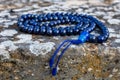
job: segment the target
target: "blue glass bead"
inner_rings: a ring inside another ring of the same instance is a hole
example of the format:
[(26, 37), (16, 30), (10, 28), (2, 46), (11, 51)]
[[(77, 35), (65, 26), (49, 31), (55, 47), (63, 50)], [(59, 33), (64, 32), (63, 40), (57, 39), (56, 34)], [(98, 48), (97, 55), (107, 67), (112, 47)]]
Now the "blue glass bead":
[(32, 17), (32, 14), (27, 14), (27, 17), (30, 18)]
[(55, 15), (58, 16), (59, 14), (60, 13), (56, 12)]
[(40, 31), (40, 30), (39, 26), (35, 26), (34, 28), (34, 32), (33, 30), (34, 34), (38, 34)]
[(41, 21), (43, 21), (43, 17), (39, 16), (38, 20)]
[(66, 29), (66, 34), (68, 35), (72, 35), (73, 33), (73, 32), (72, 28), (68, 27), (64, 28)]
[(28, 22), (32, 25), (34, 25), (35, 21), (36, 20), (31, 20)]
[(54, 22), (53, 21), (49, 23), (49, 26), (52, 26), (50, 27), (54, 26)]
[(37, 19), (39, 16), (40, 15), (36, 15), (33, 17)]
[(27, 19), (27, 16), (26, 15), (22, 15), (21, 18), (26, 19)]
[(45, 26), (41, 26), (43, 27), (40, 27), (40, 34), (45, 35), (46, 31), (46, 30)]
[(65, 23), (65, 20), (61, 20), (61, 23)]
[(63, 20), (63, 16), (59, 15), (58, 18), (59, 20)]
[(74, 28), (73, 31), (74, 36), (75, 35), (79, 33), (81, 31), (77, 28)]
[(98, 39), (98, 43), (101, 43), (105, 41), (103, 40), (105, 40), (103, 36), (98, 36), (97, 39)]
[(43, 25), (47, 27), (51, 26), (47, 23), (45, 24)]
[(48, 19), (45, 15), (43, 18), (44, 21), (47, 21)]
[(35, 18), (35, 14), (33, 14), (32, 13), (31, 18)]
[(57, 28), (53, 28), (52, 32), (53, 30), (53, 35), (55, 36), (59, 35), (59, 30)]
[(96, 36), (92, 35), (89, 35), (87, 41), (93, 43), (97, 43), (97, 41), (98, 41)]
[(27, 32), (29, 27), (29, 25), (25, 25), (23, 29), (22, 30), (22, 31)]
[(53, 16), (53, 19), (56, 20), (59, 18), (57, 16)]
[(17, 21), (22, 22), (24, 21), (24, 18), (21, 18)]
[(67, 35), (66, 34), (66, 29), (65, 29), (61, 27), (57, 28), (59, 29), (59, 32), (61, 36)]
[(48, 27), (46, 32), (48, 36), (49, 34), (51, 37), (52, 33), (52, 28)]
[(22, 32), (25, 26), (24, 25), (20, 25), (19, 28)]
[(59, 20), (57, 20), (57, 24), (60, 24), (62, 22)]
[(18, 24), (16, 24), (20, 27), (19, 28), (24, 24), (22, 22), (18, 22)]
[(28, 33), (32, 33), (34, 29), (34, 26), (29, 26), (28, 31)]
[(57, 21), (54, 21), (54, 26), (58, 24)]
[(75, 28), (79, 28), (78, 29), (82, 27), (83, 26), (83, 22), (76, 24)]

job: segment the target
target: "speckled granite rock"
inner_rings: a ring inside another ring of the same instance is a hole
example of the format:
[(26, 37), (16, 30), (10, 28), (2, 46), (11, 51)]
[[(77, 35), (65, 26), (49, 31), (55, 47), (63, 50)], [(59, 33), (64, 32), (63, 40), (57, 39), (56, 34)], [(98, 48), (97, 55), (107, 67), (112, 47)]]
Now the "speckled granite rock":
[[(120, 24), (120, 2), (116, 0), (113, 4), (106, 4), (102, 2), (98, 2), (101, 4), (96, 4), (94, 5), (92, 0), (89, 0), (89, 2), (85, 1), (80, 1), (70, 2), (72, 1), (62, 2), (57, 3), (44, 2), (37, 0), (13, 0), (7, 1), (1, 0), (0, 3), (1, 3), (0, 8), (0, 80), (119, 80), (120, 78)], [(110, 32), (110, 36), (107, 42), (102, 44), (98, 44), (84, 43), (86, 44), (75, 46), (77, 45), (72, 45), (66, 52), (59, 65), (59, 70), (57, 76), (53, 77), (51, 76), (50, 71), (48, 64), (50, 57), (53, 53), (60, 42), (67, 38), (75, 38), (78, 36), (67, 36), (63, 37), (57, 36), (58, 37), (53, 37), (38, 35), (33, 35), (25, 33), (19, 31), (17, 25), (16, 26), (17, 20), (17, 19), (20, 15), (28, 13), (47, 13), (49, 12), (74, 12), (93, 15), (94, 16), (98, 18), (107, 25)]]

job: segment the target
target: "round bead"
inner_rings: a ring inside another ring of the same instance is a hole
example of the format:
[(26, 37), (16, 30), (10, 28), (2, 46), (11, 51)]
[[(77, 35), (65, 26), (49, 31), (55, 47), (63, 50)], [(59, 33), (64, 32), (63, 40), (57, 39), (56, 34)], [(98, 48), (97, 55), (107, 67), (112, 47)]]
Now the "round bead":
[(59, 30), (57, 28), (53, 28), (52, 32), (53, 30), (53, 35), (55, 36), (59, 35)]
[(66, 34), (68, 35), (72, 35), (73, 33), (73, 32), (72, 28), (68, 27), (64, 28), (66, 29)]
[(52, 33), (52, 28), (48, 27), (46, 32), (48, 36), (49, 34), (51, 37)]
[(96, 37), (97, 36), (91, 35), (89, 35), (87, 41), (92, 43), (96, 43), (98, 41)]
[(100, 43), (104, 42), (105, 38), (104, 40), (104, 36), (98, 36), (98, 43)]
[(59, 32), (61, 36), (67, 35), (66, 34), (66, 30), (64, 28), (60, 27), (59, 28)]
[(79, 33), (81, 31), (77, 28), (74, 28), (73, 31), (74, 36), (75, 35)]
[(46, 30), (45, 26), (41, 26), (43, 27), (40, 27), (40, 34), (45, 35), (46, 31)]
[(32, 33), (34, 29), (34, 26), (29, 26), (28, 31), (28, 33)]
[(29, 27), (29, 25), (25, 25), (23, 29), (22, 30), (22, 31), (27, 32)]
[(40, 30), (39, 26), (35, 26), (34, 29), (33, 33), (34, 31), (34, 34), (38, 34)]

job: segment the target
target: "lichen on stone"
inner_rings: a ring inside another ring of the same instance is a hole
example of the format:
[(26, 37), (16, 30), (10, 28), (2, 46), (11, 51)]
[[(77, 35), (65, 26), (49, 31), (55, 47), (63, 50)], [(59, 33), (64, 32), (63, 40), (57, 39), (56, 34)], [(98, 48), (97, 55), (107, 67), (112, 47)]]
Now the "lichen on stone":
[(41, 43), (36, 42), (38, 43), (35, 43), (30, 45), (30, 49), (31, 53), (35, 54), (36, 56), (40, 55), (44, 55), (50, 52), (51, 52), (54, 47), (55, 43), (51, 42)]
[(3, 36), (13, 36), (18, 33), (16, 30), (8, 29), (5, 30), (0, 32), (0, 35)]

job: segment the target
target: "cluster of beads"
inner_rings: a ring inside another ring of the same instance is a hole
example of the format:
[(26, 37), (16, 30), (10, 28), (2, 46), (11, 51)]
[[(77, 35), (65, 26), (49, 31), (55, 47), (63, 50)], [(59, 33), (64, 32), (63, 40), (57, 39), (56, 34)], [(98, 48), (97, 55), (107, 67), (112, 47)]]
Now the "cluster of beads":
[[(94, 35), (90, 34), (87, 40), (89, 42), (101, 43), (107, 40), (107, 39), (109, 35), (108, 29), (106, 27), (102, 22), (93, 17), (89, 15), (85, 15), (74, 13), (49, 13), (45, 14), (30, 14), (22, 15), (18, 20), (18, 25), (21, 31), (34, 34), (39, 34), (44, 35), (55, 36), (62, 35), (60, 36), (71, 35), (78, 35), (81, 33), (79, 32), (85, 31), (89, 33), (91, 32), (97, 27), (99, 28), (101, 32), (99, 36)], [(64, 25), (68, 24), (73, 26), (59, 27), (54, 27), (60, 25), (61, 25), (65, 24)]]

